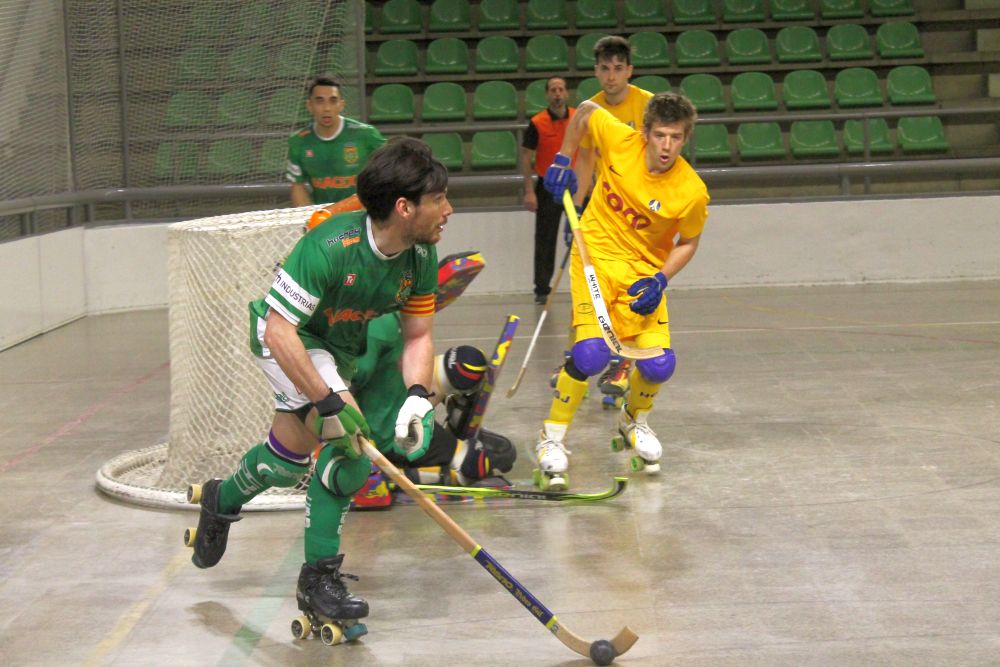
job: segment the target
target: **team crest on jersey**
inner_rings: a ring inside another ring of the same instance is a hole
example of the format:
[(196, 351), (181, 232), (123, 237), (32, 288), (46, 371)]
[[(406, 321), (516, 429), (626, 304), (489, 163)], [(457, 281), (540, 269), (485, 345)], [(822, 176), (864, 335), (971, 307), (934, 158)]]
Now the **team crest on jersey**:
[(344, 280), (344, 286), (351, 286), (355, 284), (356, 278), (356, 274), (352, 273), (348, 273)]
[(314, 157), (314, 153), (312, 149), (306, 149), (305, 153), (305, 157), (310, 158)]
[(405, 304), (409, 297), (413, 286), (413, 275), (411, 271), (406, 271), (401, 278), (398, 291), (395, 296), (395, 301), (401, 306)]
[(352, 165), (356, 164), (359, 160), (359, 152), (357, 146), (354, 144), (347, 144), (343, 150), (343, 156), (346, 163)]
[(649, 210), (653, 212), (658, 212), (661, 207), (660, 201), (656, 199), (652, 199), (648, 204)]
[(424, 246), (420, 245), (416, 245), (415, 248), (417, 254), (422, 258), (427, 258), (427, 250)]

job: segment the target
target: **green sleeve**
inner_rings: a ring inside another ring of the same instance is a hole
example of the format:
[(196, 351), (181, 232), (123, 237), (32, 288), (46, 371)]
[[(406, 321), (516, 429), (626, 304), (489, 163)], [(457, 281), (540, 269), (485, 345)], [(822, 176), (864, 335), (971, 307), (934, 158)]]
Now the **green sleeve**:
[(302, 143), (297, 134), (292, 134), (288, 140), (288, 148), (286, 174), (286, 179), (293, 183), (306, 183), (307, 177), (302, 166)]

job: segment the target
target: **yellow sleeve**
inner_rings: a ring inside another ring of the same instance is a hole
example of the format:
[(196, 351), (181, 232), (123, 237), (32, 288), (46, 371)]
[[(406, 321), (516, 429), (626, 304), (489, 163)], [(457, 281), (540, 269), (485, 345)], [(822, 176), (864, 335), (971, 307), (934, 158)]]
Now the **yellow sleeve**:
[(611, 148), (619, 145), (636, 131), (617, 119), (603, 107), (594, 110), (588, 121), (588, 135), (591, 140), (592, 145), (598, 149), (604, 154), (608, 154)]

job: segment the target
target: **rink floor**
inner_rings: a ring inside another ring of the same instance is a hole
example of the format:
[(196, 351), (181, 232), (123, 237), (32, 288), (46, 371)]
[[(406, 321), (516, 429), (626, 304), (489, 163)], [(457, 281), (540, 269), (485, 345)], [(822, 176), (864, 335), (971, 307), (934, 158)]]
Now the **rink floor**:
[[(1000, 642), (1000, 282), (669, 291), (677, 372), (657, 400), (651, 422), (666, 447), (660, 476), (628, 473), (626, 456), (609, 450), (614, 418), (593, 389), (570, 432), (572, 490), (600, 491), (619, 473), (631, 477), (625, 494), (602, 504), (572, 505), (526, 501), (446, 504), (445, 510), (572, 630), (588, 639), (606, 638), (628, 624), (641, 638), (616, 664), (648, 667), (814, 665), (950, 666), (998, 664)], [(94, 472), (113, 456), (160, 442), (168, 430), (170, 378), (166, 310), (88, 317), (0, 353), (0, 652), (6, 665), (148, 665), (583, 666), (591, 662), (570, 652), (414, 505), (350, 515), (343, 531), (344, 569), (361, 577), (350, 589), (370, 601), (369, 634), (356, 644), (333, 647), (291, 639), (295, 581), (302, 558), (302, 512), (250, 513), (234, 527), (228, 552), (218, 567), (204, 572), (192, 566), (181, 536), (195, 513), (137, 508), (110, 499), (94, 488)], [(515, 440), (520, 456), (509, 478), (521, 487), (531, 484), (527, 451), (549, 406), (548, 375), (562, 357), (569, 300), (560, 295), (549, 314), (519, 393), (506, 399), (541, 309), (525, 297), (464, 297), (439, 316), (435, 334), (441, 348), (465, 341), (491, 350), (507, 312), (523, 319), (484, 425)]]

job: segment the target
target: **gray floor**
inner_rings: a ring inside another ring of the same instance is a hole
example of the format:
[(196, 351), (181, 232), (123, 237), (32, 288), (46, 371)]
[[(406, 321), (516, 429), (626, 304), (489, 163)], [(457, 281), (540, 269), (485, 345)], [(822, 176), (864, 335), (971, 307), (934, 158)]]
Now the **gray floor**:
[[(998, 665), (1000, 657), (1000, 282), (670, 292), (678, 371), (660, 397), (652, 421), (666, 447), (660, 476), (633, 475), (626, 495), (601, 505), (573, 506), (525, 502), (447, 505), (446, 510), (572, 630), (589, 639), (609, 636), (628, 623), (641, 637), (620, 665)], [(111, 501), (93, 488), (96, 468), (120, 452), (153, 444), (166, 434), (170, 393), (165, 311), (90, 317), (0, 353), (0, 513), (0, 654), (7, 665), (590, 665), (567, 650), (413, 505), (350, 516), (344, 532), (346, 570), (362, 577), (352, 588), (371, 602), (370, 633), (357, 645), (331, 647), (290, 638), (294, 581), (301, 559), (301, 516), (297, 513), (252, 514), (236, 525), (225, 560), (209, 572), (194, 568), (180, 539), (192, 513), (144, 510)], [(511, 478), (528, 485), (531, 467), (524, 453), (548, 407), (548, 374), (561, 355), (569, 303), (564, 298), (554, 306), (519, 394), (494, 401), (485, 423), (517, 440), (521, 454)], [(526, 299), (464, 298), (441, 314), (436, 334), (442, 346), (466, 340), (491, 348), (507, 311), (522, 315), (521, 329), (500, 384), (505, 392), (520, 365), (539, 311)], [(613, 420), (592, 391), (570, 433), (574, 490), (597, 490), (626, 469), (626, 457), (607, 448)]]

